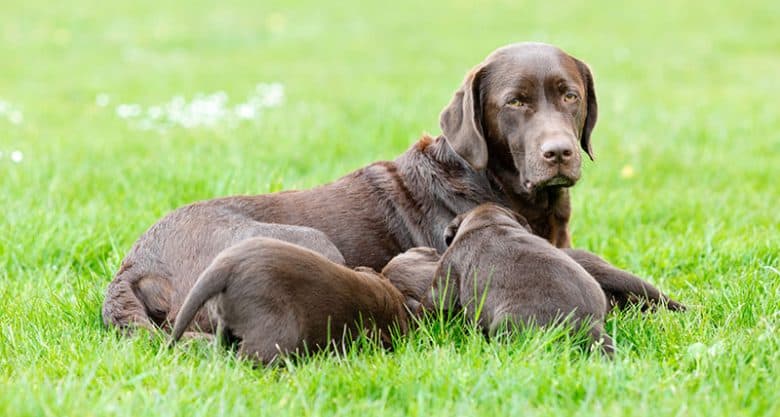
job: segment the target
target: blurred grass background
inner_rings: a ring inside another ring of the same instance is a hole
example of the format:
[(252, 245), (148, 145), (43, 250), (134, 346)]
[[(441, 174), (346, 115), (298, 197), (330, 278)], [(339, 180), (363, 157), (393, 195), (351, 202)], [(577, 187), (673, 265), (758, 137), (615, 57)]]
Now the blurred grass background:
[[(19, 124), (0, 116), (0, 299), (0, 415), (230, 415), (247, 413), (285, 415), (476, 415), (485, 413), (539, 415), (778, 415), (778, 326), (780, 322), (779, 200), (780, 142), (777, 99), (780, 95), (780, 3), (768, 1), (721, 2), (498, 1), (360, 2), (267, 1), (115, 2), (80, 0), (58, 3), (0, 1), (0, 98), (24, 114)], [(371, 350), (345, 358), (321, 357), (285, 369), (256, 370), (205, 344), (167, 351), (158, 340), (122, 339), (101, 327), (99, 312), (104, 289), (133, 240), (160, 217), (177, 206), (214, 196), (302, 188), (324, 183), (375, 160), (395, 158), (424, 132), (438, 133), (438, 116), (468, 69), (501, 44), (528, 40), (553, 43), (588, 63), (595, 74), (600, 116), (593, 138), (597, 162), (585, 162), (584, 178), (573, 190), (573, 233), (575, 246), (587, 248), (648, 279), (693, 308), (685, 314), (623, 312), (610, 317), (610, 330), (623, 352), (613, 364), (580, 354), (569, 343), (548, 343), (555, 335), (535, 335), (507, 344), (490, 344), (443, 326), (416, 333), (390, 354)], [(192, 129), (141, 130), (116, 115), (117, 104), (151, 105), (223, 90), (233, 101), (242, 100), (258, 83), (283, 83), (285, 104), (265, 110), (257, 120)], [(16, 150), (25, 156), (16, 164), (9, 155)], [(111, 101), (103, 108), (95, 100), (102, 94)]]

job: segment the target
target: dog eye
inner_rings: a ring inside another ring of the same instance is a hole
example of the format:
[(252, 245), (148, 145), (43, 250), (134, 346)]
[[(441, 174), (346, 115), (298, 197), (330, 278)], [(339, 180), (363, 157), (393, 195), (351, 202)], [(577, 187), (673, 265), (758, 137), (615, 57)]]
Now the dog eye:
[(564, 96), (563, 98), (565, 103), (572, 103), (578, 100), (579, 98), (579, 96), (575, 93), (571, 92), (567, 92)]
[(527, 104), (519, 98), (512, 98), (514, 99), (510, 99), (506, 104), (512, 107), (523, 107)]

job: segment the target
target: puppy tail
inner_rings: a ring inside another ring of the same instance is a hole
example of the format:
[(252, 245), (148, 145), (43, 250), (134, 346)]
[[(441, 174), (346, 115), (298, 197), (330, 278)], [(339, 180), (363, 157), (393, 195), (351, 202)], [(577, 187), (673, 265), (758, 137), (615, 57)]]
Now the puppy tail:
[(171, 344), (176, 343), (181, 337), (197, 313), (207, 301), (225, 289), (229, 278), (232, 273), (231, 265), (223, 260), (218, 256), (212, 263), (200, 276), (193, 287), (188, 294), (181, 308), (176, 317), (172, 333)]
[(600, 344), (600, 349), (603, 354), (607, 357), (611, 359), (613, 358), (615, 350), (613, 339), (609, 335), (604, 329), (602, 324), (599, 323), (591, 327), (589, 331), (589, 335), (595, 344)]

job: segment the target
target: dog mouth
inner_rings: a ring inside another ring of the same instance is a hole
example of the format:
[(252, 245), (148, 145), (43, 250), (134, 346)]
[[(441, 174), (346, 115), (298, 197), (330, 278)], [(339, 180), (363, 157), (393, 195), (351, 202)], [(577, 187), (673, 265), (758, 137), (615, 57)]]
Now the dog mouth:
[(541, 189), (553, 187), (560, 187), (564, 188), (573, 186), (576, 182), (576, 180), (561, 174), (559, 174), (544, 180), (533, 181), (527, 178), (522, 184), (524, 189), (527, 193), (532, 193)]

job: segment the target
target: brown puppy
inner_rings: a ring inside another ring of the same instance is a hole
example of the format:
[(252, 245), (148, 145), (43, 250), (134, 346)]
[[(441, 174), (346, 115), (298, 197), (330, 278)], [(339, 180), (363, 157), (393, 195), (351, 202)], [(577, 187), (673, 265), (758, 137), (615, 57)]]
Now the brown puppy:
[[(329, 184), (305, 191), (290, 191), (265, 195), (219, 198), (182, 207), (167, 215), (140, 237), (123, 261), (107, 291), (103, 309), (104, 323), (120, 327), (165, 325), (171, 321), (198, 276), (222, 250), (252, 235), (258, 222), (308, 226), (322, 231), (332, 240), (350, 266), (365, 265), (379, 270), (394, 256), (412, 247), (428, 246), (444, 252), (443, 231), (452, 218), (484, 202), (496, 202), (525, 216), (536, 234), (561, 247), (570, 246), (568, 227), (570, 208), (568, 189), (580, 176), (578, 145), (591, 154), (590, 135), (596, 122), (597, 106), (591, 73), (583, 63), (553, 46), (524, 42), (498, 49), (468, 74), (439, 119), (443, 135), (435, 139), (424, 137), (394, 161), (376, 162)], [(196, 319), (204, 331), (209, 331), (208, 318), (200, 314)]]
[(419, 247), (410, 249), (394, 258), (382, 269), (382, 273), (405, 297), (405, 303), (413, 315), (421, 314), (423, 305), (430, 291), (436, 271), (438, 268), (441, 255), (435, 249), (427, 247)]
[(434, 283), (440, 293), (444, 292), (445, 307), (452, 305), (464, 308), (468, 318), (474, 320), (487, 334), (492, 334), (504, 324), (546, 326), (566, 320), (576, 328), (587, 323), (593, 342), (603, 342), (602, 349), (610, 355), (614, 350), (612, 340), (603, 328), (603, 320), (607, 310), (607, 304), (603, 291), (593, 277), (572, 259), (543, 239), (530, 233), (527, 223), (521, 216), (493, 204), (484, 204), (453, 220), (446, 234), (452, 244), (443, 255), (436, 276), (443, 278)]
[[(639, 305), (644, 309), (662, 305), (673, 311), (684, 311), (686, 306), (672, 299), (648, 282), (628, 272), (615, 267), (596, 255), (584, 250), (567, 248), (562, 250), (596, 279), (605, 295), (610, 308), (623, 308), (633, 305)], [(419, 247), (411, 249), (391, 260), (382, 271), (407, 299), (407, 304), (416, 306), (419, 302), (424, 309), (431, 310), (435, 307), (433, 301), (439, 298), (438, 287), (433, 285), (441, 256), (434, 248)], [(462, 220), (462, 216), (455, 222)]]
[[(605, 295), (610, 308), (622, 308), (634, 304), (644, 307), (652, 307), (663, 305), (674, 311), (685, 311), (685, 306), (664, 294), (651, 284), (638, 277), (617, 268), (601, 258), (584, 250), (567, 248), (562, 251), (585, 269), (591, 276), (596, 277)], [(409, 250), (395, 257), (382, 269), (382, 274), (388, 278), (395, 287), (399, 289), (406, 299), (406, 303), (412, 314), (419, 315), (423, 310), (436, 311), (435, 306), (441, 295), (438, 285), (434, 286), (434, 279), (440, 264), (441, 256), (434, 248), (418, 247)], [(449, 232), (451, 236), (456, 230), (454, 225), (462, 221), (463, 216), (458, 216)]]
[(407, 329), (407, 313), (404, 307), (404, 297), (386, 278), (368, 268), (347, 269), (310, 250), (278, 240), (265, 238), (249, 238), (221, 252), (199, 278), (187, 297), (176, 319), (171, 338), (176, 342), (189, 326), (198, 310), (211, 298), (216, 297), (216, 314), (221, 325), (217, 326), (240, 340), (239, 354), (268, 364), (280, 354), (320, 349), (335, 341), (356, 336), (361, 329), (378, 333), (388, 342), (391, 325), (397, 324), (403, 334)]
[[(190, 246), (195, 250), (191, 252), (179, 252), (181, 259), (175, 265), (179, 271), (189, 270), (197, 274), (208, 266), (212, 259), (199, 257), (203, 251), (212, 251), (225, 245), (229, 246), (253, 236), (259, 236), (277, 239), (301, 246), (319, 253), (332, 261), (343, 265), (345, 261), (338, 249), (323, 232), (309, 227), (253, 222), (234, 222), (230, 213), (223, 213), (219, 216), (215, 216), (210, 223), (193, 223), (188, 234), (173, 233), (163, 240), (151, 240), (146, 242), (149, 246), (135, 246), (128, 258), (133, 258), (133, 252), (145, 252), (144, 262), (159, 262), (172, 254), (167, 251), (175, 248), (181, 251), (193, 236), (201, 236), (206, 240)], [(107, 298), (103, 308), (103, 317), (110, 317), (152, 330), (158, 327), (169, 328), (175, 317), (181, 304), (177, 303), (171, 312), (171, 299), (184, 299), (190, 287), (178, 287), (171, 281), (157, 278), (153, 276), (133, 276), (134, 280), (117, 280), (109, 286)], [(215, 318), (203, 312), (198, 315), (198, 326), (211, 332)], [(129, 263), (126, 259), (118, 274), (123, 276), (138, 269), (136, 264)], [(152, 233), (155, 229), (165, 224), (157, 224), (148, 233)], [(212, 232), (206, 235), (206, 230)]]

